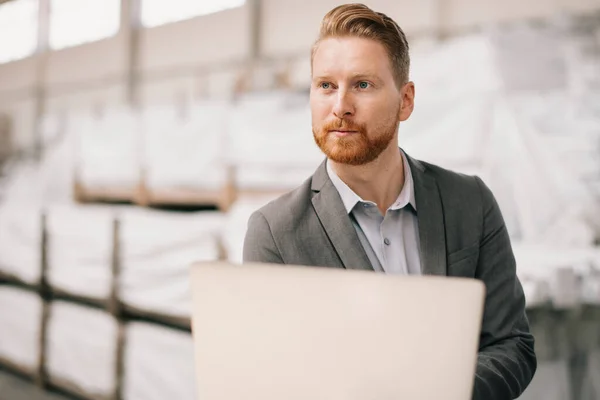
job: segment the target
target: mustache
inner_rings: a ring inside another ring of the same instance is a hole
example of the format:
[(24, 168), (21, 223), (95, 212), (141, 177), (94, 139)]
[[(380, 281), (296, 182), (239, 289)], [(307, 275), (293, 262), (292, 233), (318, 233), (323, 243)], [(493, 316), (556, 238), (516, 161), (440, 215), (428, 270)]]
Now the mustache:
[(322, 127), (322, 132), (328, 132), (333, 130), (337, 130), (358, 131), (359, 133), (363, 133), (366, 131), (366, 127), (362, 124), (356, 123), (352, 121), (345, 119), (337, 119), (335, 120), (331, 120), (324, 123)]

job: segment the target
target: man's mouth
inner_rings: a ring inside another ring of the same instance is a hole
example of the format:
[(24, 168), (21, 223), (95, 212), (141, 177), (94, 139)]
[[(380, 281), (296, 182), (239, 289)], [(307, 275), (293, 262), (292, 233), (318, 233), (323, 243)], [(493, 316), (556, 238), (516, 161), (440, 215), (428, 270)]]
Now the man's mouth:
[(339, 137), (344, 137), (353, 134), (358, 133), (358, 131), (353, 130), (349, 130), (339, 129), (337, 130), (331, 130), (330, 133), (332, 133)]

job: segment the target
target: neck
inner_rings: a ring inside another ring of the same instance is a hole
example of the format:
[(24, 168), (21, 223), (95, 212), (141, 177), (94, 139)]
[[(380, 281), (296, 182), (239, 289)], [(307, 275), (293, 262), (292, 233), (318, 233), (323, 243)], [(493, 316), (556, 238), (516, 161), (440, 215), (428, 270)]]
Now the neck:
[(345, 183), (359, 196), (364, 200), (375, 202), (384, 216), (388, 208), (395, 202), (401, 191), (404, 185), (404, 166), (401, 152), (396, 144), (397, 140), (393, 140), (390, 144), (376, 160), (364, 165), (358, 166), (336, 163), (330, 160), (333, 169), (340, 178)]

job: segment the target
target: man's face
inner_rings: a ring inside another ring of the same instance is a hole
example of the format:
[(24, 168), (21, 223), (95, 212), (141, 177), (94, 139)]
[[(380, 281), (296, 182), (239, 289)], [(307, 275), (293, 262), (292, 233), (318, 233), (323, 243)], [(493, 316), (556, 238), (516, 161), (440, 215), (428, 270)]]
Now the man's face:
[(412, 111), (414, 95), (414, 86), (411, 82), (399, 90), (394, 79), (390, 61), (385, 48), (380, 43), (367, 39), (352, 37), (329, 38), (320, 42), (314, 54), (312, 68), (312, 81), (310, 98), (313, 134), (316, 142), (328, 158), (335, 162), (352, 165), (363, 165), (376, 159), (395, 139), (399, 122), (407, 119)]

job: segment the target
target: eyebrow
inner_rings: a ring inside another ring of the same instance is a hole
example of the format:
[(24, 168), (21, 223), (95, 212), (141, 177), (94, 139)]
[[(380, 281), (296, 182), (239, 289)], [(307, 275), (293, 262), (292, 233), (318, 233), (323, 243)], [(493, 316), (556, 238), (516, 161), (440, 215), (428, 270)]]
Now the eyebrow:
[[(360, 73), (358, 74), (351, 75), (351, 80), (369, 80), (374, 81), (380, 83), (381, 79), (376, 76), (377, 75)], [(313, 81), (318, 80), (332, 80), (331, 76), (327, 74), (323, 74), (325, 75), (317, 75), (313, 76)]]
[(381, 80), (375, 75), (371, 74), (354, 74), (356, 75), (352, 75), (352, 79), (355, 80), (362, 80), (360, 79), (377, 81), (379, 82)]

